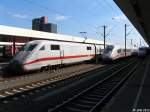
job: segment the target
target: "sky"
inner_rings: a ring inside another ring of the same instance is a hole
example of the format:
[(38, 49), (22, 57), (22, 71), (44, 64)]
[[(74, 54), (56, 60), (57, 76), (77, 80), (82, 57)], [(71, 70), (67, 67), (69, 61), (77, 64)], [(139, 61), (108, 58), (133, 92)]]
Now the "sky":
[(12, 26), (30, 29), (32, 28), (32, 19), (35, 18), (43, 16), (47, 16), (49, 18), (49, 22), (57, 24), (58, 28), (58, 33), (76, 36), (84, 37), (86, 35), (81, 35), (80, 32), (87, 32), (87, 37), (90, 38), (100, 40), (104, 41), (103, 40), (103, 28), (102, 26), (106, 25), (106, 35), (107, 33), (106, 41), (111, 43), (124, 45), (124, 25), (127, 24), (127, 34), (128, 32), (127, 41), (127, 45), (131, 47), (131, 38), (134, 44), (134, 45), (139, 46), (140, 40), (141, 38), (142, 45), (146, 45), (146, 44), (140, 35), (122, 12), (114, 2), (113, 0), (0, 0), (1, 4), (0, 5), (0, 24), (3, 25)]

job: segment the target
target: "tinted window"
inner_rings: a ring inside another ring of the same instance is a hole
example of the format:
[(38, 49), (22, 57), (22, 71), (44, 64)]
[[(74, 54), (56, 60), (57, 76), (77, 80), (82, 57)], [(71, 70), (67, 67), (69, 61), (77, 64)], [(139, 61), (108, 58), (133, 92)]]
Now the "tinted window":
[(144, 48), (139, 48), (139, 50), (143, 51), (147, 49)]
[(39, 49), (41, 50), (45, 50), (45, 46), (43, 46)]
[(28, 44), (24, 46), (19, 50), (22, 51), (31, 51), (38, 45), (36, 44), (29, 44), (28, 46)]
[(88, 45), (87, 50), (91, 50), (91, 47), (89, 46)]
[(114, 46), (112, 45), (108, 45), (105, 50), (104, 53), (108, 53), (113, 51), (112, 50), (114, 49)]
[(51, 45), (51, 50), (60, 50), (60, 46), (58, 45)]

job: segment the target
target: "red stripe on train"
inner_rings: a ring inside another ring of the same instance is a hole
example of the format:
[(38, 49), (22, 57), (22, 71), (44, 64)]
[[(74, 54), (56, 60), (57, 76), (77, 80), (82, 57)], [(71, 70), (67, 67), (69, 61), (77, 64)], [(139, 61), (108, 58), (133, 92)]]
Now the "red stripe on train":
[(57, 57), (50, 57), (42, 58), (31, 61), (28, 62), (23, 65), (26, 65), (31, 64), (43, 61), (53, 60), (64, 59), (78, 58), (87, 57), (94, 57), (96, 55), (78, 55), (76, 56), (69, 56), (59, 57), (61, 56)]

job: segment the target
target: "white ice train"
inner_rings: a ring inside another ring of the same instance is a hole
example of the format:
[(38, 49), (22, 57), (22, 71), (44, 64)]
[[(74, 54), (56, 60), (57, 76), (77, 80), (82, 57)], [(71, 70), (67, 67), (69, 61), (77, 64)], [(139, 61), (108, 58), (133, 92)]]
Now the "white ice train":
[(102, 49), (103, 49), (103, 45), (82, 43), (66, 42), (60, 41), (42, 40), (34, 40), (36, 41), (31, 41), (25, 44), (20, 50), (12, 59), (10, 62), (10, 67), (14, 70), (20, 70), (27, 71), (39, 69), (46, 69), (46, 70), (53, 66), (58, 65), (73, 63), (85, 61), (93, 59), (97, 54), (100, 54)]
[[(102, 55), (102, 59), (106, 61), (114, 60), (122, 57), (125, 57), (125, 51), (124, 47), (123, 47), (119, 45), (108, 45), (104, 51)], [(126, 48), (126, 56), (136, 55), (138, 51), (137, 48)]]
[(145, 57), (148, 51), (148, 48), (146, 47), (140, 47), (138, 50), (138, 56), (141, 57)]

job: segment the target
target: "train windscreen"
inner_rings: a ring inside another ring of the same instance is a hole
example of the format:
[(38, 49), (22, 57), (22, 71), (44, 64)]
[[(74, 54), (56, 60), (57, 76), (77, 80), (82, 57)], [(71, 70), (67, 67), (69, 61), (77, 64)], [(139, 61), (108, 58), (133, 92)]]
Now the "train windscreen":
[(112, 50), (114, 49), (114, 46), (112, 45), (108, 45), (104, 51), (104, 53), (108, 53), (113, 51)]
[(22, 51), (31, 51), (38, 45), (36, 44), (32, 44), (28, 45), (28, 44), (24, 46), (19, 50)]

